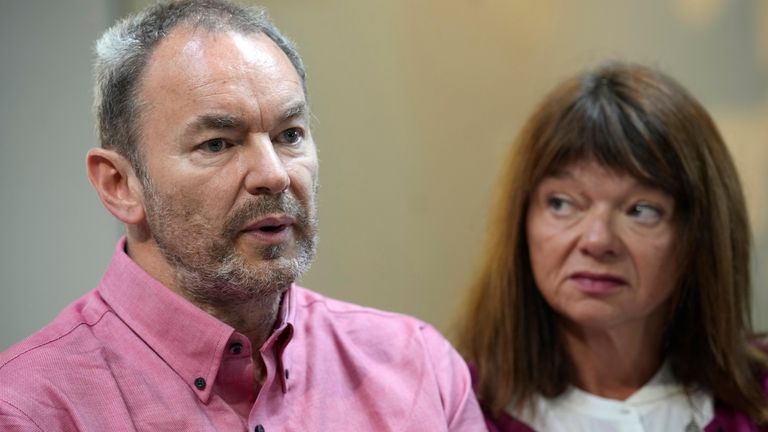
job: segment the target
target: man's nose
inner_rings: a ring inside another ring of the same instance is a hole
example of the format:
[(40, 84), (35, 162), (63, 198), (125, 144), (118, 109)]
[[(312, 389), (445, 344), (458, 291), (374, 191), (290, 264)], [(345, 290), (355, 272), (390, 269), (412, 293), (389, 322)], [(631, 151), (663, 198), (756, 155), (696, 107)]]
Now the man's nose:
[(270, 138), (267, 134), (258, 134), (248, 143), (244, 162), (247, 169), (245, 179), (245, 188), (250, 194), (257, 195), (271, 195), (278, 194), (286, 190), (290, 185), (290, 179), (284, 163), (273, 144)]
[(592, 214), (588, 214), (587, 218), (584, 222), (584, 228), (579, 243), (579, 249), (584, 253), (598, 259), (603, 259), (617, 256), (621, 253), (622, 247), (620, 236), (618, 235), (615, 217), (610, 211), (603, 211), (595, 210)]

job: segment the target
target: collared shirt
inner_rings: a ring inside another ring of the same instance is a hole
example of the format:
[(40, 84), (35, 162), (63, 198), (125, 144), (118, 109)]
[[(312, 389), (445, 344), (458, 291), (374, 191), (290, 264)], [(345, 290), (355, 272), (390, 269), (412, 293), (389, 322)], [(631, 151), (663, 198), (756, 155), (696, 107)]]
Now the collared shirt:
[(431, 326), (412, 318), (336, 301), (294, 285), (284, 297), (275, 331), (258, 351), (266, 367), (266, 379), (259, 390), (255, 387), (251, 345), (246, 337), (168, 289), (146, 273), (124, 253), (124, 239), (118, 243), (113, 259), (98, 287), (68, 307), (48, 326), (0, 355), (0, 431), (259, 431), (481, 431), (486, 429), (472, 392), (468, 368), (448, 342)]
[(528, 410), (513, 414), (521, 421), (540, 431), (557, 432), (565, 431), (618, 432), (676, 431), (681, 432), (700, 431), (714, 419), (713, 398), (705, 391), (695, 391), (690, 394), (675, 380), (666, 363), (648, 383), (623, 401), (603, 398), (572, 387), (556, 398), (537, 397), (535, 412)]

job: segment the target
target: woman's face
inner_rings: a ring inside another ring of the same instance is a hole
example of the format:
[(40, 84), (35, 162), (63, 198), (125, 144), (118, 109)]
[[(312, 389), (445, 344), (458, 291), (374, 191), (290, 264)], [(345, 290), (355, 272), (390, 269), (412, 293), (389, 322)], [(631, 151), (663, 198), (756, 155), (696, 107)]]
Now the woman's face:
[(606, 330), (627, 326), (664, 325), (666, 307), (677, 283), (677, 266), (674, 248), (677, 234), (674, 223), (675, 202), (670, 195), (658, 189), (641, 184), (632, 176), (611, 171), (590, 160), (583, 160), (569, 164), (541, 181), (534, 190), (527, 215), (527, 236), (533, 273), (538, 288), (549, 305), (565, 320), (583, 329)]

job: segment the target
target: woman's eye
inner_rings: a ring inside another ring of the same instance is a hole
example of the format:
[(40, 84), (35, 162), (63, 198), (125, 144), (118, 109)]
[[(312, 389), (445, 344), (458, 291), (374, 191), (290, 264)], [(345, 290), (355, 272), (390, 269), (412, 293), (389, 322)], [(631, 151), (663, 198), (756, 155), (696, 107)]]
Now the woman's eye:
[(547, 205), (550, 210), (555, 214), (560, 216), (564, 216), (570, 214), (573, 210), (573, 205), (565, 198), (557, 196), (552, 196), (547, 198)]
[(655, 206), (648, 204), (643, 203), (639, 203), (631, 207), (629, 214), (640, 222), (646, 224), (653, 224), (658, 222), (662, 219), (663, 211), (659, 208)]
[(294, 144), (298, 143), (304, 136), (303, 129), (296, 127), (285, 130), (279, 134), (279, 142), (283, 143)]
[(226, 149), (228, 146), (227, 142), (224, 139), (218, 138), (204, 142), (201, 147), (204, 150), (211, 153), (218, 153)]

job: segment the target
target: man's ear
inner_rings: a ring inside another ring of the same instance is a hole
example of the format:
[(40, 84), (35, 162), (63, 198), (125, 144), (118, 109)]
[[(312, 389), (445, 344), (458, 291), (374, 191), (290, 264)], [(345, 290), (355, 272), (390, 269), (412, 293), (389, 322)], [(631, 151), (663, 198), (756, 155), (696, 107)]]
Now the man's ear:
[(86, 158), (87, 172), (90, 181), (96, 190), (103, 204), (109, 212), (125, 224), (137, 224), (145, 221), (145, 216), (142, 186), (133, 168), (126, 158), (114, 151), (101, 148), (93, 148), (88, 153)]

